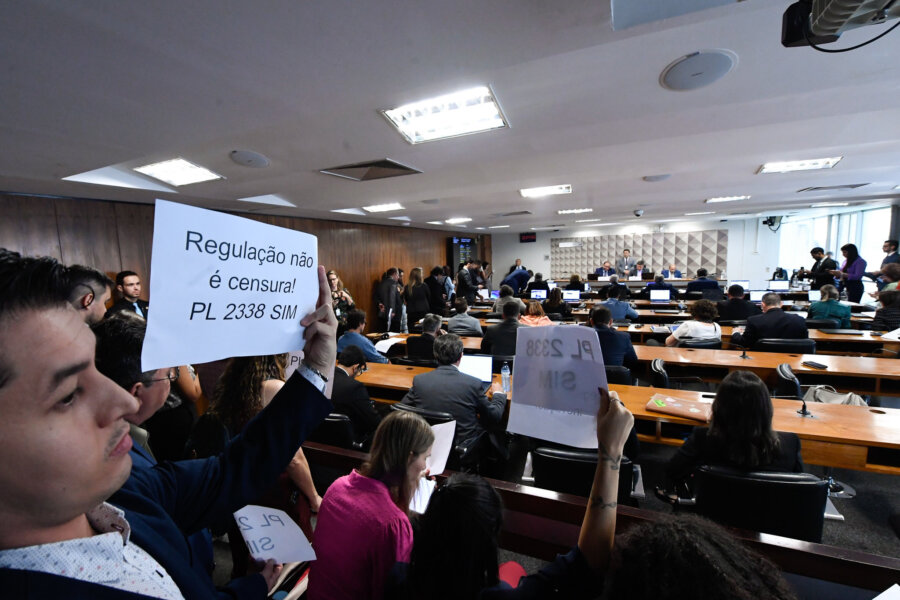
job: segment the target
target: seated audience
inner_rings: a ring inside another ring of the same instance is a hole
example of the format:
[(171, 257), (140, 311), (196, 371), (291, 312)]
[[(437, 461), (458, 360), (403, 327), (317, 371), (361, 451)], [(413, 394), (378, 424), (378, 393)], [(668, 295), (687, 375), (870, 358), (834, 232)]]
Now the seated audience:
[(566, 285), (565, 290), (571, 290), (584, 291), (584, 285), (579, 275), (577, 274), (572, 274), (570, 278), (569, 283)]
[(616, 366), (624, 366), (634, 370), (639, 364), (630, 336), (627, 332), (617, 330), (612, 326), (613, 320), (608, 308), (601, 304), (594, 307), (590, 314), (589, 323), (597, 333), (602, 354), (605, 365)]
[(618, 294), (617, 298), (624, 300), (629, 297), (630, 293), (627, 285), (620, 283), (617, 275), (612, 275), (609, 280), (609, 284), (600, 289), (600, 294), (607, 298), (612, 298), (611, 293), (613, 289), (618, 290)]
[(676, 346), (682, 341), (689, 339), (696, 341), (721, 341), (721, 327), (713, 321), (718, 317), (715, 304), (708, 300), (697, 300), (688, 308), (692, 319), (680, 324), (673, 333), (668, 336), (665, 341), (665, 346)]
[(528, 284), (524, 292), (526, 296), (530, 296), (531, 290), (544, 290), (549, 291), (549, 286), (548, 282), (543, 279), (543, 275), (540, 273), (536, 273), (534, 276), (534, 280)]
[(774, 432), (772, 428), (773, 407), (766, 384), (755, 374), (749, 371), (734, 371), (725, 377), (719, 386), (712, 407), (712, 416), (709, 427), (696, 427), (666, 466), (667, 489), (670, 493), (682, 488), (696, 468), (702, 465), (720, 465), (753, 471), (803, 472), (804, 468), (801, 456), (800, 440), (795, 433)]
[(379, 353), (372, 342), (363, 335), (366, 327), (366, 313), (358, 308), (350, 311), (347, 317), (347, 331), (338, 339), (337, 346), (337, 351), (340, 352), (351, 345), (355, 345), (362, 350), (368, 361), (379, 363), (389, 363), (388, 359)]
[(515, 304), (519, 308), (520, 313), (524, 313), (526, 309), (525, 303), (521, 299), (514, 296), (515, 290), (508, 285), (502, 285), (499, 290), (499, 297), (497, 301), (495, 301), (492, 307), (492, 312), (499, 313), (504, 313), (504, 306), (509, 303)]
[(354, 431), (354, 439), (358, 442), (363, 442), (370, 439), (381, 420), (364, 384), (356, 379), (361, 374), (368, 370), (364, 354), (359, 347), (351, 345), (346, 348), (340, 353), (335, 371), (334, 383), (331, 400), (334, 406), (334, 412), (346, 415), (350, 418)]
[(879, 300), (881, 307), (876, 312), (872, 325), (874, 330), (891, 331), (900, 328), (900, 291), (884, 291), (879, 294)]
[(719, 284), (717, 280), (707, 277), (708, 273), (706, 269), (701, 268), (697, 270), (697, 278), (687, 283), (686, 293), (697, 292), (701, 292), (705, 289), (715, 289), (719, 287)]
[[(0, 573), (4, 594), (13, 597), (68, 598), (169, 598), (212, 599), (218, 597), (211, 578), (193, 563), (181, 530), (195, 531), (246, 505), (271, 484), (305, 438), (331, 408), (325, 393), (333, 373), (336, 323), (323, 267), (318, 269), (319, 294), (316, 311), (300, 320), (306, 328), (305, 367), (222, 454), (212, 459), (160, 464), (151, 469), (133, 469), (128, 487), (120, 489), (131, 471), (129, 426), (125, 419), (140, 408), (135, 398), (95, 369), (95, 336), (67, 302), (60, 267), (51, 259), (31, 259), (0, 251), (0, 360), (3, 374), (0, 395), (0, 454), (6, 458), (0, 466)], [(270, 561), (261, 572), (248, 578), (242, 597), (263, 599), (281, 569)], [(103, 557), (104, 570), (98, 577), (98, 557)]]
[(422, 326), (423, 334), (418, 336), (410, 335), (406, 341), (408, 358), (426, 359), (430, 360), (434, 358), (433, 347), (435, 339), (443, 333), (441, 329), (442, 319), (438, 315), (428, 314), (422, 320)]
[(113, 282), (103, 273), (93, 268), (79, 265), (73, 265), (66, 268), (66, 272), (69, 288), (68, 300), (79, 313), (88, 325), (92, 325), (103, 319), (106, 312), (106, 305), (111, 297)]
[(520, 326), (519, 320), (520, 314), (518, 304), (508, 303), (503, 306), (503, 322), (486, 327), (480, 347), (482, 351), (494, 355), (510, 356), (515, 355), (516, 349), (517, 330)]
[(490, 387), (491, 396), (486, 395), (481, 380), (459, 371), (458, 367), (463, 354), (463, 343), (454, 333), (439, 337), (435, 343), (435, 355), (439, 368), (415, 376), (411, 387), (403, 399), (402, 403), (426, 409), (451, 413), (456, 421), (454, 446), (466, 445), (472, 447), (479, 442), (492, 426), (498, 425), (501, 421), (506, 407), (507, 398), (497, 382)]
[(663, 269), (661, 273), (665, 279), (678, 279), (682, 278), (682, 272), (678, 269), (674, 263), (670, 263), (667, 269)]
[(519, 294), (525, 289), (529, 281), (533, 275), (533, 271), (529, 270), (517, 269), (508, 274), (501, 282), (501, 291), (503, 286), (507, 286), (511, 288), (514, 294)]
[(894, 263), (884, 264), (880, 271), (881, 275), (881, 279), (884, 284), (879, 291), (891, 291), (896, 290), (900, 281), (900, 263)]
[(555, 313), (560, 315), (560, 319), (568, 318), (571, 314), (571, 306), (563, 300), (562, 292), (559, 288), (555, 288), (550, 291), (548, 299), (542, 303), (542, 307), (545, 313), (548, 314)]
[(767, 338), (790, 339), (808, 339), (808, 331), (805, 321), (802, 317), (785, 313), (782, 309), (782, 301), (780, 295), (770, 292), (764, 295), (762, 301), (762, 314), (754, 316), (748, 318), (746, 328), (740, 327), (734, 328), (730, 343), (745, 347), (752, 347), (758, 340)]
[(449, 318), (448, 327), (448, 332), (462, 336), (483, 337), (483, 331), (479, 319), (473, 317), (468, 314), (468, 305), (464, 298), (458, 298), (454, 304), (456, 314)]
[(851, 324), (851, 310), (849, 306), (844, 305), (839, 302), (839, 294), (837, 288), (829, 283), (820, 287), (821, 297), (820, 301), (809, 304), (807, 319), (833, 319), (837, 321), (840, 328), (850, 328)]
[(608, 291), (608, 299), (600, 303), (608, 309), (612, 315), (613, 321), (620, 321), (626, 319), (637, 319), (639, 316), (637, 312), (628, 302), (624, 302), (619, 299), (621, 292), (620, 287), (611, 287)]
[(408, 562), (413, 543), (413, 531), (408, 517), (410, 501), (426, 468), (426, 459), (431, 453), (434, 436), (430, 426), (420, 416), (407, 412), (391, 412), (376, 430), (368, 460), (358, 470), (338, 479), (328, 488), (322, 503), (313, 540), (316, 556), (310, 571), (308, 593), (310, 600), (330, 599), (363, 600), (383, 598), (385, 582), (393, 564), (398, 561)]
[(520, 318), (520, 324), (524, 326), (534, 327), (535, 326), (544, 326), (553, 325), (553, 323), (545, 314), (539, 302), (534, 300), (528, 302), (525, 315)]
[(646, 297), (650, 298), (649, 292), (652, 290), (668, 290), (670, 293), (670, 300), (674, 300), (677, 299), (678, 294), (673, 285), (665, 282), (665, 279), (663, 275), (656, 275), (653, 281), (647, 284), (645, 288)]
[(727, 300), (717, 302), (717, 309), (720, 320), (735, 321), (742, 321), (747, 319), (751, 316), (761, 314), (761, 309), (753, 303), (744, 299), (745, 290), (742, 286), (735, 284), (729, 287), (727, 293)]
[(615, 538), (618, 467), (634, 419), (613, 391), (602, 404), (598, 416), (597, 436), (600, 456), (576, 546), (537, 572), (510, 583), (505, 580), (498, 556), (498, 539), (503, 523), (503, 506), (500, 496), (484, 478), (465, 474), (454, 474), (433, 495), (425, 513), (419, 519), (410, 562), (394, 565), (386, 596), (403, 600), (423, 599), (446, 600), (468, 599), (589, 598), (664, 600), (671, 598), (751, 598), (786, 599), (795, 597), (775, 566), (753, 553), (718, 526), (696, 516), (666, 517), (631, 529)]
[(601, 267), (599, 267), (595, 270), (595, 274), (601, 277), (609, 277), (616, 274), (616, 270), (612, 266), (610, 261), (606, 259), (603, 263)]

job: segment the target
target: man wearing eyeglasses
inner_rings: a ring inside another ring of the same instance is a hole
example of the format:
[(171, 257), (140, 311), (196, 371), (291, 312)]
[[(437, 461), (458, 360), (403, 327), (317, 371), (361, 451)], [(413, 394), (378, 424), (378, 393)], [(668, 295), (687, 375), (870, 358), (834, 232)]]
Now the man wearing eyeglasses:
[(335, 374), (332, 401), (334, 405), (334, 412), (346, 415), (350, 418), (355, 433), (354, 440), (361, 443), (372, 436), (381, 419), (376, 411), (365, 385), (357, 380), (358, 376), (367, 371), (367, 366), (365, 356), (362, 350), (356, 345), (349, 345), (340, 353)]

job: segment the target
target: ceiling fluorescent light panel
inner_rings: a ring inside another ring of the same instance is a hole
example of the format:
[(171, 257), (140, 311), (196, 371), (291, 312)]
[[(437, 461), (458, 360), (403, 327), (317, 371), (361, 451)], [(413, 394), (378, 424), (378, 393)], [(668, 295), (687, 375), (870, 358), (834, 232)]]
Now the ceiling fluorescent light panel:
[(445, 224), (457, 225), (465, 223), (473, 221), (471, 218), (461, 217), (453, 218), (445, 220)]
[(568, 194), (572, 194), (572, 186), (568, 184), (564, 184), (562, 185), (556, 185), (521, 189), (519, 190), (520, 194), (523, 198), (532, 198), (543, 197), (553, 195)]
[(399, 210), (403, 210), (404, 208), (401, 204), (397, 203), (386, 203), (388, 204), (383, 204), (366, 206), (362, 207), (366, 212), (373, 213), (387, 212), (392, 211)]
[(779, 161), (766, 163), (761, 166), (756, 174), (779, 173), (784, 173), (798, 171), (826, 169), (833, 168), (844, 157), (831, 157), (827, 158), (808, 159), (792, 161)]
[(197, 183), (221, 179), (225, 178), (209, 170), (179, 157), (177, 158), (137, 167), (133, 170), (176, 187)]
[(737, 201), (748, 200), (752, 197), (748, 195), (743, 196), (735, 196), (715, 197), (706, 199), (704, 203), (717, 203)]
[(561, 209), (556, 212), (561, 215), (568, 214), (575, 214), (588, 213), (593, 212), (593, 208), (580, 208), (576, 209)]

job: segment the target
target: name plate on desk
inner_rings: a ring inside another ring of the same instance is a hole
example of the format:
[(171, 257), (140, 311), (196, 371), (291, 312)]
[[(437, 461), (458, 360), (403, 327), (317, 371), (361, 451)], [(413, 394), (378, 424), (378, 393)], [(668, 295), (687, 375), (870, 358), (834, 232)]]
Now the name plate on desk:
[(518, 329), (513, 382), (513, 401), (510, 407), (508, 431), (581, 448), (597, 448), (595, 418), (599, 405), (599, 388), (607, 389), (606, 373), (597, 335), (592, 328), (581, 327), (547, 326)]

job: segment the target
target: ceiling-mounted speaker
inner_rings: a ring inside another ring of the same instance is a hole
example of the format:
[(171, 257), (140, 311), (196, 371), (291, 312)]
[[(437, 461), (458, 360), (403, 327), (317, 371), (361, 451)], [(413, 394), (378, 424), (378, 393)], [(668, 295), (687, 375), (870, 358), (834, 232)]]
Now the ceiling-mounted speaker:
[(731, 71), (737, 63), (737, 55), (729, 50), (702, 50), (685, 56), (678, 59), (666, 67), (660, 75), (660, 83), (664, 88), (676, 91), (684, 91), (696, 89), (709, 85), (719, 80)]
[(236, 163), (240, 165), (252, 168), (264, 168), (270, 166), (270, 160), (265, 156), (260, 153), (248, 150), (232, 150), (229, 157)]

